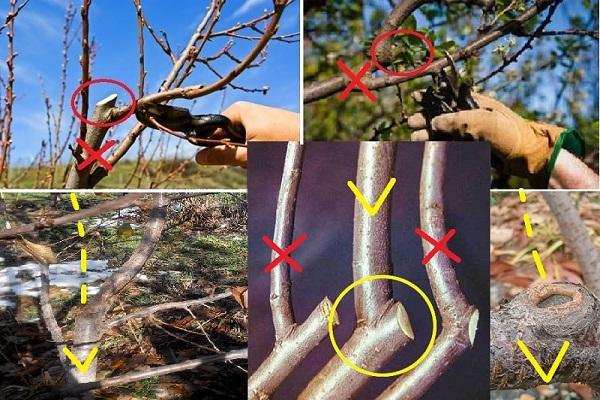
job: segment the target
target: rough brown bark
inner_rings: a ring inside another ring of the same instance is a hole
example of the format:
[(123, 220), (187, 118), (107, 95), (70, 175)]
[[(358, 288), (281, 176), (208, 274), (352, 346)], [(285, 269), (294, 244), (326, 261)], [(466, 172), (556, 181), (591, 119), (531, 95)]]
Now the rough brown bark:
[[(65, 187), (69, 189), (76, 188), (89, 188), (94, 187), (89, 183), (89, 178), (92, 171), (97, 162), (93, 162), (85, 168), (81, 170), (77, 170), (77, 165), (89, 157), (88, 152), (84, 150), (78, 145), (75, 150), (75, 159), (72, 165), (66, 182)], [(114, 120), (114, 113), (117, 95), (113, 94), (97, 103), (93, 116), (91, 120), (100, 123), (106, 123)], [(98, 150), (101, 146), (107, 133), (109, 128), (90, 126), (85, 132), (85, 137), (83, 140), (94, 150)], [(81, 122), (82, 126), (86, 126), (84, 122)]]
[(600, 296), (600, 249), (597, 248), (592, 241), (584, 223), (581, 218), (570, 197), (568, 192), (562, 192), (554, 191), (552, 192), (542, 192), (543, 197), (553, 212), (562, 232), (562, 235), (568, 247), (573, 253), (582, 271), (583, 277), (585, 284), (596, 296)]
[(525, 343), (544, 371), (548, 372), (565, 340), (569, 341), (570, 345), (551, 382), (577, 382), (586, 383), (596, 390), (600, 390), (600, 300), (586, 287), (570, 283), (543, 283), (536, 286), (532, 286), (491, 314), (491, 333), (490, 352), (491, 362), (490, 383), (492, 389), (519, 388), (527, 388), (545, 384), (517, 345), (518, 338)]

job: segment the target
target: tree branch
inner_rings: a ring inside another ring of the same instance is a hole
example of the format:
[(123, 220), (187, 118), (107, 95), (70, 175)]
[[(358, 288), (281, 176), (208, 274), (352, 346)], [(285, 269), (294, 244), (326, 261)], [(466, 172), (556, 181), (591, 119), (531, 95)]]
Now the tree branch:
[[(98, 293), (83, 307), (82, 312), (76, 317), (74, 330), (77, 334), (74, 339), (74, 354), (81, 360), (85, 360), (92, 349), (101, 338), (106, 328), (104, 321), (105, 314), (110, 310), (115, 299), (119, 293), (140, 271), (153, 252), (155, 247), (159, 240), (163, 229), (165, 225), (166, 211), (165, 207), (169, 204), (169, 198), (163, 193), (154, 195), (153, 207), (141, 242), (121, 268), (110, 276), (101, 286)], [(97, 358), (95, 358), (86, 372), (81, 372), (75, 368), (71, 368), (71, 376), (75, 382), (82, 383), (95, 381)]]
[[(306, 357), (327, 335), (328, 331), (327, 324), (332, 305), (331, 301), (326, 297), (321, 302), (311, 313), (301, 325), (293, 325), (286, 336), (275, 342), (272, 352), (261, 364), (257, 370), (251, 375), (248, 381), (248, 395), (251, 400), (262, 400), (269, 397)], [(334, 317), (337, 326), (337, 313)]]
[(65, 354), (64, 354), (63, 349), (65, 346), (65, 342), (64, 337), (53, 312), (49, 294), (50, 280), (49, 267), (48, 263), (40, 262), (41, 273), (40, 276), (41, 281), (40, 302), (40, 306), (42, 317), (52, 339), (57, 347), (58, 355), (60, 361), (63, 367), (64, 371), (68, 371), (68, 367)]
[(220, 80), (208, 86), (202, 85), (198, 85), (162, 91), (145, 97), (139, 100), (140, 103), (147, 102), (159, 103), (179, 98), (191, 99), (207, 95), (223, 88), (251, 64), (264, 48), (270, 39), (277, 31), (279, 21), (284, 10), (287, 5), (287, 0), (276, 0), (275, 5), (274, 13), (272, 18), (262, 37), (242, 62), (235, 67)]
[[(65, 186), (66, 189), (81, 188), (93, 188), (89, 181), (90, 174), (97, 161), (95, 161), (82, 170), (78, 170), (77, 165), (89, 157), (89, 153), (80, 146), (78, 144), (73, 153), (74, 159)], [(92, 121), (100, 123), (105, 123), (113, 121), (115, 117), (115, 106), (117, 98), (117, 94), (112, 94), (97, 103), (92, 119)], [(82, 138), (91, 148), (96, 151), (100, 148), (109, 128), (105, 127), (91, 126), (89, 130), (83, 130), (81, 134), (86, 135)], [(81, 122), (82, 127), (87, 124)]]
[[(394, 355), (415, 337), (406, 311), (400, 302), (395, 302), (392, 298), (391, 284), (386, 280), (380, 279), (363, 283), (355, 288), (355, 307), (357, 319), (356, 327), (351, 337), (343, 346), (341, 350), (354, 364), (371, 371), (378, 371), (389, 362)], [(354, 211), (353, 252), (353, 276), (355, 281), (366, 276), (382, 274), (391, 274), (393, 270), (390, 258), (391, 198), (388, 198), (376, 215), (371, 217), (356, 199)], [(360, 146), (357, 170), (357, 186), (372, 205), (377, 199), (390, 180), (394, 161), (395, 144), (391, 142), (361, 142)], [(308, 384), (300, 395), (299, 399), (353, 398), (368, 382), (369, 376), (353, 371), (336, 353)]]
[[(353, 256), (352, 266), (354, 282), (366, 276), (392, 273), (393, 269), (390, 250), (391, 212), (391, 196), (383, 203), (375, 217), (369, 214), (359, 200), (355, 198), (354, 213)], [(357, 187), (369, 204), (374, 205), (390, 180), (395, 158), (395, 142), (361, 142), (358, 159), (357, 178)], [(354, 291), (355, 310), (358, 324), (365, 322), (370, 324), (380, 318), (382, 308), (392, 297), (391, 281), (382, 279), (370, 281), (356, 287)]]
[[(277, 31), (280, 18), (289, 1), (285, 0), (275, 0), (273, 13), (270, 23), (261, 38), (254, 47), (241, 62), (216, 82), (208, 86), (202, 85), (195, 85), (186, 87), (172, 88), (171, 87), (188, 61), (195, 60), (195, 46), (198, 41), (203, 40), (210, 35), (202, 32), (216, 8), (218, 3), (213, 0), (209, 10), (191, 38), (187, 46), (173, 66), (158, 92), (139, 99), (138, 103), (150, 102), (159, 103), (179, 98), (192, 99), (207, 95), (224, 88), (247, 68), (264, 49), (269, 41)], [(106, 160), (111, 165), (115, 165), (133, 145), (146, 126), (141, 123), (137, 123)], [(101, 180), (107, 176), (108, 172), (105, 168), (98, 167), (90, 178), (89, 183), (92, 188)]]
[[(380, 395), (377, 399), (420, 399), (427, 391), (461, 354), (473, 345), (479, 315), (478, 310), (468, 303), (459, 286), (454, 268), (446, 254), (438, 252), (425, 267), (432, 290), (434, 298), (442, 318), (442, 331), (429, 355), (413, 370), (399, 378)], [(426, 142), (421, 177), (420, 199), (421, 229), (435, 239), (440, 240), (446, 233), (443, 202), (443, 190), (444, 172), (447, 168), (446, 161), (448, 142)], [(433, 244), (422, 238), (424, 255), (433, 249)]]
[[(302, 171), (303, 147), (299, 142), (288, 142), (287, 150), (278, 199), (273, 239), (274, 243), (284, 250), (292, 243), (294, 227), (294, 222), (297, 193)], [(291, 286), (290, 279), (290, 267), (288, 263), (284, 262), (271, 271), (270, 302), (276, 341), (285, 336), (290, 328), (295, 322), (290, 290)], [(271, 261), (279, 257), (278, 252), (272, 251)]]
[[(275, 344), (271, 353), (251, 376), (248, 383), (249, 398), (258, 400), (270, 396), (284, 380), (297, 366), (326, 336), (328, 331), (327, 326), (329, 313), (332, 305), (328, 298), (323, 299), (301, 326), (296, 324), (293, 312), (290, 287), (289, 264), (283, 263), (271, 271), (270, 302), (275, 333)], [(288, 247), (292, 241), (297, 193), (302, 171), (303, 147), (299, 142), (289, 142), (288, 144), (278, 199), (273, 241), (282, 248)], [(273, 251), (271, 259), (278, 258), (278, 254)]]
[(584, 223), (569, 196), (568, 192), (550, 191), (543, 191), (542, 195), (552, 211), (560, 227), (564, 239), (568, 247), (573, 253), (582, 271), (584, 281), (586, 285), (596, 296), (600, 296), (600, 250), (595, 246), (590, 237)]
[[(89, 34), (89, 11), (91, 3), (91, 0), (83, 0), (80, 11), (82, 23), (81, 22), (82, 36), (81, 40), (82, 50), (82, 54), (80, 59), (80, 63), (82, 72), (80, 83), (82, 85), (90, 80), (91, 80), (90, 71), (90, 57)], [(81, 115), (87, 119), (89, 106), (89, 88), (84, 88), (81, 92)], [(87, 133), (87, 126), (84, 122), (80, 122), (80, 139), (85, 140)]]
[(209, 303), (232, 296), (231, 292), (227, 292), (218, 294), (202, 298), (178, 302), (172, 302), (160, 304), (144, 308), (124, 316), (110, 321), (106, 323), (106, 328), (109, 329), (115, 327), (132, 318), (142, 318), (162, 311), (174, 309), (186, 309), (193, 306)]
[(33, 398), (36, 400), (50, 400), (59, 398), (62, 399), (66, 396), (72, 395), (97, 389), (102, 389), (131, 383), (150, 378), (193, 369), (200, 366), (222, 361), (230, 361), (238, 359), (247, 359), (247, 348), (229, 351), (225, 353), (205, 356), (198, 358), (164, 366), (149, 368), (143, 371), (135, 371), (117, 377), (104, 379), (105, 380), (71, 385), (64, 388), (59, 391), (40, 395)]
[[(477, 54), (479, 50), (505, 35), (512, 32), (522, 24), (539, 14), (556, 0), (538, 0), (535, 5), (524, 12), (518, 17), (476, 39), (463, 48), (458, 50), (451, 55), (454, 62), (468, 58)], [(395, 77), (387, 75), (376, 78), (367, 78), (360, 80), (368, 89), (375, 90), (405, 82), (427, 75), (435, 74), (448, 65), (448, 61), (445, 57), (434, 61), (421, 75), (410, 77)], [(329, 96), (343, 90), (351, 81), (345, 76), (339, 76), (325, 81), (315, 83), (304, 90), (304, 103), (306, 104)]]
[(525, 44), (521, 48), (508, 58), (504, 59), (501, 65), (497, 68), (476, 82), (476, 86), (484, 82), (485, 82), (498, 73), (502, 72), (507, 66), (516, 61), (517, 61), (518, 57), (528, 49), (532, 48), (531, 44), (540, 34), (551, 21), (551, 19), (558, 6), (563, 0), (556, 0), (550, 7), (546, 16), (540, 25), (536, 29), (533, 35), (529, 36)]
[(14, 228), (0, 231), (0, 239), (6, 239), (52, 227), (75, 222), (81, 219), (89, 218), (103, 213), (128, 207), (135, 203), (139, 198), (143, 196), (143, 193), (131, 193), (116, 199), (103, 202), (93, 207), (69, 214), (53, 219), (46, 219), (33, 223), (24, 225)]

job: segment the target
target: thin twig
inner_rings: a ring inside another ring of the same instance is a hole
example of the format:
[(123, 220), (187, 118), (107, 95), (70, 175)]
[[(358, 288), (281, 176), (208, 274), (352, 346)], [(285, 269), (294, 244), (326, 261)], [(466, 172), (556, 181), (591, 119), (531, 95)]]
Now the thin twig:
[(144, 85), (146, 73), (145, 68), (144, 41), (144, 17), (142, 13), (142, 5), (141, 0), (133, 0), (133, 3), (136, 9), (138, 25), (138, 40), (139, 64), (138, 98), (142, 98), (144, 94)]
[[(281, 248), (286, 249), (292, 242), (293, 238), (295, 211), (298, 187), (301, 179), (303, 154), (303, 146), (297, 141), (288, 143), (281, 184), (279, 192), (273, 238), (273, 242)], [(271, 279), (270, 296), (270, 302), (276, 338), (278, 340), (285, 336), (290, 328), (295, 322), (290, 290), (290, 265), (283, 262), (270, 272)], [(271, 262), (280, 256), (277, 252), (272, 251)]]
[(205, 304), (232, 296), (230, 292), (225, 293), (218, 294), (198, 299), (190, 300), (179, 302), (173, 302), (160, 304), (142, 309), (120, 318), (110, 321), (106, 324), (107, 328), (111, 328), (117, 326), (130, 319), (135, 318), (142, 318), (162, 311), (174, 309), (186, 309), (192, 306)]
[(60, 398), (64, 398), (69, 395), (85, 392), (96, 389), (100, 389), (122, 385), (160, 376), (188, 370), (194, 369), (200, 366), (222, 361), (227, 361), (241, 359), (247, 359), (247, 348), (245, 348), (214, 355), (206, 356), (174, 364), (164, 366), (149, 368), (143, 371), (135, 371), (117, 377), (104, 379), (104, 380), (80, 384), (70, 385), (64, 388), (59, 391), (41, 395), (34, 397), (34, 400), (48, 400)]
[[(82, 36), (81, 40), (82, 48), (82, 52), (80, 62), (82, 73), (80, 83), (82, 85), (90, 80), (91, 80), (90, 71), (90, 56), (89, 33), (89, 11), (92, 0), (83, 0), (80, 11), (82, 23), (81, 22), (82, 32)], [(86, 88), (81, 91), (81, 113), (82, 117), (87, 119), (89, 108), (89, 88)], [(87, 126), (84, 122), (80, 122), (80, 138), (85, 141), (87, 130)]]
[(551, 19), (556, 9), (563, 0), (556, 0), (550, 7), (547, 14), (545, 18), (542, 22), (537, 28), (535, 32), (529, 37), (524, 45), (516, 52), (510, 57), (506, 59), (504, 59), (502, 64), (483, 78), (477, 81), (475, 84), (478, 85), (485, 82), (497, 74), (503, 71), (508, 66), (514, 62), (517, 61), (518, 57), (528, 49), (532, 48), (531, 44), (539, 35), (551, 21)]

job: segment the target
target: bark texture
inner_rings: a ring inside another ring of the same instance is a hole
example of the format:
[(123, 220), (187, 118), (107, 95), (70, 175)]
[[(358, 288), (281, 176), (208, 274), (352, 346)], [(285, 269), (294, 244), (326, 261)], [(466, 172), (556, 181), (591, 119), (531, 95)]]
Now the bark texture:
[(327, 321), (332, 305), (329, 299), (325, 298), (312, 312), (302, 325), (293, 325), (290, 332), (281, 340), (275, 342), (274, 348), (268, 357), (250, 377), (248, 383), (249, 399), (267, 399), (277, 388), (289, 374), (293, 372), (302, 361), (328, 334)]
[(490, 348), (491, 366), (490, 381), (492, 389), (527, 388), (545, 384), (517, 345), (517, 339), (522, 340), (545, 372), (549, 370), (565, 340), (569, 341), (570, 345), (551, 382), (577, 382), (586, 383), (596, 390), (600, 389), (600, 300), (586, 287), (570, 283), (543, 283), (529, 288), (491, 314), (491, 338)]
[[(364, 323), (358, 324), (352, 335), (340, 350), (352, 362), (362, 368), (371, 371), (378, 372), (403, 348), (413, 339), (406, 334), (402, 327), (410, 326), (407, 313), (401, 303), (390, 299), (385, 306), (385, 311), (372, 323)], [(316, 399), (350, 399), (373, 378), (367, 375), (354, 371), (336, 354), (311, 381), (297, 399), (303, 400)]]
[[(89, 177), (96, 162), (93, 162), (85, 168), (80, 171), (76, 168), (78, 164), (89, 157), (88, 152), (82, 149), (81, 146), (77, 146), (74, 153), (75, 158), (67, 179), (65, 187), (70, 189), (75, 188), (89, 188), (93, 187), (89, 181)], [(97, 103), (95, 109), (93, 116), (91, 120), (95, 122), (102, 123), (111, 122), (115, 117), (114, 113), (117, 97), (117, 95), (113, 94)], [(107, 133), (109, 128), (91, 126), (86, 130), (82, 130), (85, 134), (85, 142), (94, 150), (98, 150), (101, 146)], [(84, 126), (85, 122), (79, 122)]]
[[(357, 320), (356, 328), (350, 338), (341, 348), (342, 353), (355, 364), (364, 369), (377, 372), (387, 364), (395, 354), (413, 339), (411, 324), (407, 314), (402, 304), (393, 300), (390, 280), (379, 279), (364, 283), (355, 288), (355, 309)], [(390, 252), (391, 206), (392, 200), (390, 194), (375, 216), (371, 216), (359, 201), (355, 199), (353, 242), (353, 277), (355, 281), (367, 276), (393, 273)], [(394, 162), (395, 144), (391, 142), (361, 142), (360, 146), (357, 171), (357, 187), (372, 207), (375, 203), (390, 180)], [(336, 353), (300, 394), (299, 399), (351, 399), (372, 377), (352, 370)]]
[[(85, 306), (75, 320), (73, 353), (81, 360), (85, 360), (93, 348), (97, 346), (106, 328), (104, 320), (105, 315), (112, 307), (113, 302), (119, 293), (140, 271), (152, 253), (160, 238), (163, 229), (165, 225), (166, 211), (165, 207), (169, 201), (165, 194), (157, 194), (154, 198), (154, 202), (149, 221), (145, 228), (144, 235), (140, 244), (119, 270), (110, 276), (102, 285), (97, 295)], [(79, 383), (92, 382), (96, 380), (96, 370), (97, 358), (95, 358), (86, 372), (82, 372), (75, 368), (71, 367), (71, 381)]]
[(553, 192), (542, 192), (543, 197), (553, 212), (561, 230), (562, 235), (568, 247), (573, 253), (582, 271), (585, 284), (596, 296), (600, 296), (600, 250), (594, 244), (587, 230), (585, 225), (567, 192), (551, 191)]
[[(297, 193), (302, 171), (303, 147), (299, 142), (289, 142), (287, 149), (277, 206), (275, 227), (274, 228), (273, 242), (282, 249), (286, 249), (293, 241), (294, 222)], [(282, 338), (294, 323), (294, 316), (291, 297), (290, 267), (288, 263), (282, 262), (270, 272), (271, 276), (270, 301), (274, 326), (277, 340)], [(271, 261), (279, 257), (279, 253), (272, 251)]]
[[(359, 201), (355, 199), (354, 215), (353, 248), (353, 257), (352, 264), (354, 281), (370, 275), (389, 274), (393, 269), (391, 261), (390, 245), (391, 217), (391, 192), (375, 216), (371, 216)], [(373, 206), (380, 196), (390, 180), (394, 162), (395, 143), (389, 142), (361, 142), (359, 152), (356, 185), (367, 201)], [(354, 288), (355, 309), (358, 325), (363, 321), (374, 322), (381, 316), (381, 307), (385, 305), (392, 296), (391, 281), (382, 279), (367, 282)]]

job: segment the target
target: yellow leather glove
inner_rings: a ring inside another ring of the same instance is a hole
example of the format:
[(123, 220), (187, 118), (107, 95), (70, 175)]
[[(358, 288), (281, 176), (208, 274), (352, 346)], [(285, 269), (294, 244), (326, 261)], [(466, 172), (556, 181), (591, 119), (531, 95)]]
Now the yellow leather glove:
[[(490, 143), (493, 152), (502, 162), (503, 172), (527, 178), (531, 181), (539, 181), (546, 176), (545, 168), (552, 154), (553, 147), (564, 128), (524, 119), (503, 104), (489, 97), (473, 93), (473, 97), (480, 108), (439, 115), (431, 120), (431, 127), (435, 133), (447, 134), (456, 137), (470, 137), (476, 140), (484, 140)], [(411, 116), (408, 120), (409, 127), (414, 130), (412, 140), (420, 141), (429, 139), (425, 115), (421, 112)], [(413, 97), (419, 104), (422, 100), (423, 91), (413, 93)]]

